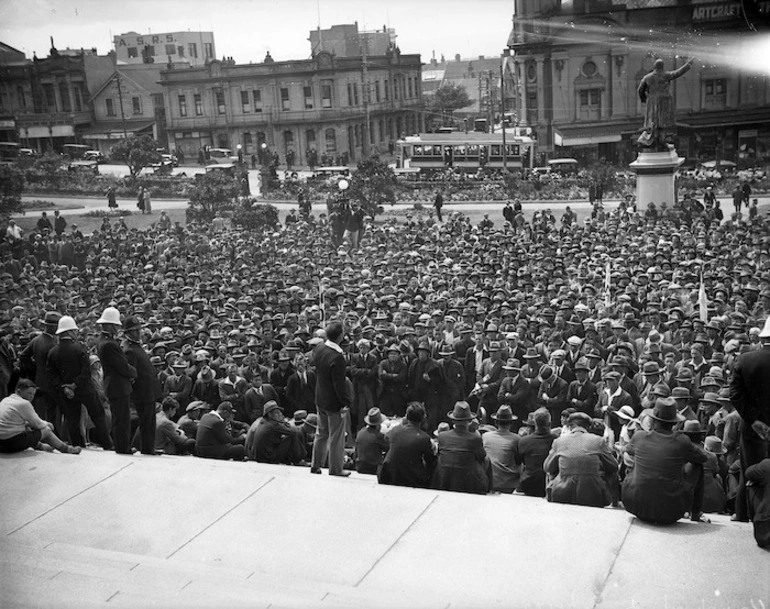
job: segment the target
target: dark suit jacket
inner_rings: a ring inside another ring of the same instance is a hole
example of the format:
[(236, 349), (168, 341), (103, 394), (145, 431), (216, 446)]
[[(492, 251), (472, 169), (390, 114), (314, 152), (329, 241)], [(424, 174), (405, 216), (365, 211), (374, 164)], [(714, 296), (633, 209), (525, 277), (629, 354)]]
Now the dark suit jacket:
[(390, 447), (378, 474), (379, 484), (426, 488), (430, 485), (432, 474), (436, 459), (433, 453), (430, 437), (415, 424), (405, 420), (402, 424), (397, 426), (389, 433)]
[(132, 402), (140, 404), (154, 404), (162, 396), (162, 389), (155, 369), (151, 362), (150, 358), (139, 343), (129, 342), (125, 352), (127, 362), (136, 369), (136, 381), (133, 386), (132, 397)]
[(97, 351), (103, 370), (105, 395), (111, 400), (129, 396), (132, 392), (132, 379), (137, 378), (137, 371), (135, 367), (129, 364), (125, 354), (116, 340), (102, 334), (97, 343)]
[(232, 437), (227, 428), (226, 424), (218, 415), (213, 412), (209, 412), (202, 417), (199, 423), (196, 438), (196, 448), (200, 456), (215, 457), (220, 457), (224, 454), (226, 447), (232, 443)]
[(20, 354), (20, 359), (22, 366), (22, 374), (34, 375), (34, 381), (38, 388), (49, 393), (53, 386), (47, 373), (47, 360), (49, 352), (57, 343), (57, 339), (53, 336), (44, 332), (35, 337)]
[[(598, 391), (596, 385), (589, 380), (581, 387), (579, 382), (575, 379), (569, 386), (567, 397), (568, 407), (573, 407), (577, 410), (585, 413), (592, 417), (594, 416), (594, 409), (598, 399)], [(577, 402), (571, 402), (574, 398)]]
[(307, 382), (303, 384), (301, 380), (298, 372), (296, 372), (289, 378), (286, 389), (286, 404), (284, 407), (284, 413), (287, 417), (291, 417), (296, 410), (305, 410), (309, 413), (316, 411), (315, 400), (316, 374), (312, 371), (306, 371), (306, 376)]
[(72, 340), (62, 340), (59, 344), (54, 346), (48, 353), (46, 371), (53, 390), (60, 393), (62, 384), (75, 383), (77, 391), (86, 391), (93, 388), (90, 371), (90, 365), (88, 353), (83, 345)]
[[(740, 355), (735, 364), (733, 378), (730, 385), (730, 396), (735, 406), (745, 423), (744, 428), (749, 427), (758, 420), (770, 425), (770, 384), (767, 379), (770, 378), (770, 349), (764, 348)], [(755, 432), (746, 430), (744, 432), (753, 434)]]
[(532, 401), (531, 386), (520, 374), (515, 377), (505, 377), (501, 382), (497, 397), (500, 405), (508, 404), (521, 423), (525, 421), (530, 410), (530, 406)]
[(315, 401), (318, 409), (330, 412), (340, 412), (343, 408), (351, 406), (350, 398), (347, 392), (345, 380), (346, 364), (343, 354), (323, 343), (317, 346), (314, 352), (314, 359), (316, 370), (316, 378)]

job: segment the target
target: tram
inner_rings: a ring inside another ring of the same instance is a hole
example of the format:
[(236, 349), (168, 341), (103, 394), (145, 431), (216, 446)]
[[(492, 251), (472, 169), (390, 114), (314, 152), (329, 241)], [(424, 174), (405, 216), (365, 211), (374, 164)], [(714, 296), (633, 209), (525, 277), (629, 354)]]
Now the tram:
[(433, 170), (447, 168), (459, 168), (465, 171), (476, 171), (479, 167), (514, 170), (531, 167), (536, 143), (529, 135), (522, 135), (510, 130), (505, 133), (505, 160), (503, 153), (503, 132), (489, 133), (467, 132), (437, 133), (427, 133), (407, 136), (397, 141), (398, 168), (418, 168), (422, 170)]

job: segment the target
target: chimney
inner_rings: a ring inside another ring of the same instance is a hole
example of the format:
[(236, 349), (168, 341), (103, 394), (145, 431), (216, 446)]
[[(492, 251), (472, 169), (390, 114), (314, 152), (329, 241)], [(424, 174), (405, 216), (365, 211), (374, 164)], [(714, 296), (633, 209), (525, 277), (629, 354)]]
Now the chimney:
[(483, 55), (479, 55), (478, 59), (480, 60), (484, 60), (485, 58), (485, 56)]
[(455, 54), (455, 60), (456, 62), (460, 62), (461, 61), (461, 57), (459, 53), (457, 54)]

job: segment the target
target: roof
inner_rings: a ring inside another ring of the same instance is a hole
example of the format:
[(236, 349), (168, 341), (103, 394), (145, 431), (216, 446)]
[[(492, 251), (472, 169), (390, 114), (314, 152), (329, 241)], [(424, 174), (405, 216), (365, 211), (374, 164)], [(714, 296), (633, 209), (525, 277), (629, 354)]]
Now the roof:
[(83, 64), (86, 75), (86, 82), (90, 96), (92, 97), (100, 90), (107, 79), (114, 71), (114, 64), (111, 56), (85, 55), (83, 58)]
[(113, 64), (112, 69), (99, 85), (92, 88), (91, 93), (92, 97), (96, 97), (111, 83), (116, 80), (119, 73), (123, 85), (144, 91), (151, 94), (162, 93), (162, 87), (160, 83), (160, 73), (165, 67), (159, 64), (129, 64), (122, 65), (116, 70)]

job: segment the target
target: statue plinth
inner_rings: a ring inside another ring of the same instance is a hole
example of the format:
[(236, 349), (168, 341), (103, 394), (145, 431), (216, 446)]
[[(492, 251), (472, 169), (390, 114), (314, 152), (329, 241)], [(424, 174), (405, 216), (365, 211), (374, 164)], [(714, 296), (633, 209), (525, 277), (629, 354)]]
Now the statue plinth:
[(639, 209), (646, 209), (649, 203), (653, 201), (658, 210), (663, 202), (671, 209), (675, 201), (675, 173), (685, 160), (684, 156), (680, 158), (673, 147), (666, 151), (659, 151), (653, 152), (643, 151), (639, 153), (636, 160), (628, 165), (637, 175), (636, 201)]

